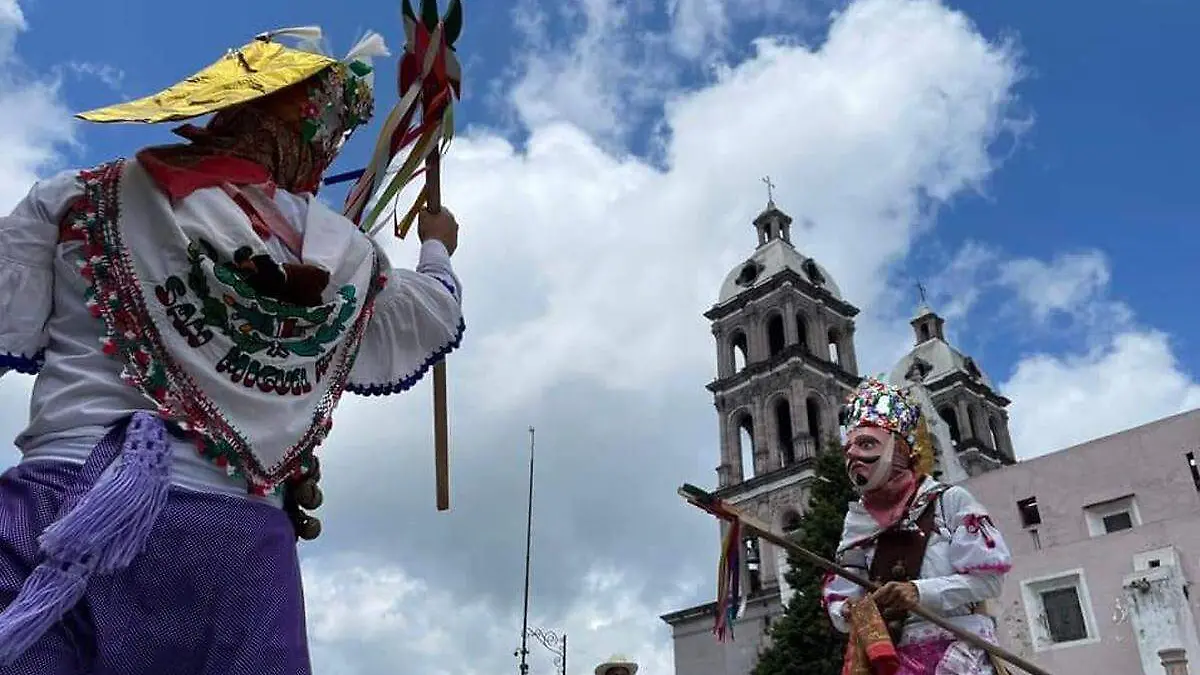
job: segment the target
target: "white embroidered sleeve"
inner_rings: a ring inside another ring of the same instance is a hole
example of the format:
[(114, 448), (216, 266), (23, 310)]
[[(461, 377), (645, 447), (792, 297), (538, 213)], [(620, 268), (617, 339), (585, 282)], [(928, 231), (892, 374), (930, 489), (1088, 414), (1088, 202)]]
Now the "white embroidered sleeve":
[[(855, 583), (833, 574), (827, 574), (822, 585), (822, 602), (834, 628), (842, 633), (849, 633), (849, 627), (847, 619), (844, 613), (848, 601), (861, 599), (864, 595), (864, 590)], [(839, 565), (864, 577), (869, 576), (865, 552), (862, 548), (854, 548), (839, 554), (836, 559)]]
[(54, 267), (53, 263), (59, 239), (59, 222), (69, 205), (83, 193), (74, 172), (65, 172), (37, 183), (9, 215), (0, 217), (0, 376), (10, 370), (33, 375), (40, 369), (47, 344), (46, 325), (52, 310)]
[(1002, 589), (1004, 577), (1011, 567), (1011, 554), (999, 531), (992, 523), (986, 509), (963, 488), (955, 486), (942, 495), (944, 512), (947, 516), (947, 528), (952, 532), (947, 555), (955, 573), (947, 576), (916, 580), (922, 606), (944, 612), (982, 601), (998, 597)]
[(369, 323), (347, 385), (347, 391), (366, 396), (389, 395), (405, 391), (415, 385), (434, 364), (459, 346), (465, 327), (461, 305), (461, 285), (453, 270), (445, 246), (436, 240), (423, 242), (416, 270), (392, 269), (387, 275), (387, 282), (376, 299), (373, 317)]

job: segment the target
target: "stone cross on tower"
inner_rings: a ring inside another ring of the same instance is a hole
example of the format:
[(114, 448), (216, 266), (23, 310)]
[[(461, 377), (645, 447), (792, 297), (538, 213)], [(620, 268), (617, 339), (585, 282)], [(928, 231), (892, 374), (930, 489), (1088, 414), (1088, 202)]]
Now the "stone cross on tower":
[(916, 284), (920, 297), (922, 306), (927, 304), (927, 298), (926, 289), (922, 283), (918, 280)]
[(768, 192), (768, 203), (769, 207), (774, 205), (773, 196), (773, 188), (777, 186), (773, 183), (768, 175), (760, 180), (767, 186)]

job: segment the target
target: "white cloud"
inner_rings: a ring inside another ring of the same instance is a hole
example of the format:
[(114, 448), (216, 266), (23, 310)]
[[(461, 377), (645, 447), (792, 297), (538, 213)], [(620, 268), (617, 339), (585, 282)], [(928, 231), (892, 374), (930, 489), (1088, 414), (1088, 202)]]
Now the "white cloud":
[[(317, 672), (352, 674), (403, 671), (414, 655), (431, 658), (421, 672), (451, 675), (482, 675), (510, 670), (516, 666), (515, 652), (520, 646), (521, 614), (503, 613), (476, 600), (460, 598), (411, 578), (401, 568), (378, 561), (369, 566), (342, 556), (330, 559), (308, 559), (304, 566), (310, 640)], [(642, 602), (641, 588), (615, 569), (594, 568), (585, 575), (580, 588), (564, 611), (553, 616), (535, 610), (531, 613), (527, 660), (533, 672), (552, 672), (553, 653), (531, 632), (547, 625), (556, 627), (544, 636), (561, 652), (561, 634), (567, 634), (567, 658), (574, 671), (588, 671), (616, 651), (636, 658), (645, 673), (672, 673), (672, 654), (665, 639), (667, 628), (658, 618), (659, 610)], [(672, 589), (671, 601), (679, 604), (696, 591), (693, 584)]]
[(715, 44), (723, 44), (728, 37), (729, 23), (723, 0), (667, 0), (667, 9), (672, 21), (672, 43), (677, 52), (688, 58), (697, 59), (704, 55)]
[[(432, 514), (427, 389), (402, 402), (345, 405), (330, 442), (328, 538), (353, 527), (370, 534), (330, 540), (323, 546), (370, 548), (428, 587), (405, 606), (408, 616), (437, 612), (437, 626), (453, 635), (470, 634), (481, 652), (418, 659), (424, 669), (503, 669), (518, 637), (526, 425), (536, 423), (541, 441), (535, 545), (535, 624), (568, 632), (575, 665), (622, 651), (636, 655), (649, 675), (671, 672), (669, 638), (657, 615), (711, 598), (708, 580), (718, 541), (715, 523), (673, 497), (680, 481), (710, 483), (717, 458), (715, 418), (703, 388), (714, 370), (712, 337), (701, 313), (713, 303), (721, 280), (755, 246), (751, 221), (766, 201), (758, 177), (772, 175), (778, 203), (798, 221), (815, 225), (795, 232), (797, 247), (826, 264), (849, 300), (863, 308), (857, 338), (863, 370), (887, 370), (908, 344), (908, 302), (898, 304), (888, 279), (938, 205), (980, 188), (996, 166), (988, 148), (1010, 129), (1006, 112), (1020, 73), (1009, 45), (986, 41), (961, 16), (931, 1), (865, 0), (841, 13), (824, 44), (812, 47), (760, 39), (750, 57), (720, 70), (709, 85), (687, 89), (653, 85), (674, 79), (629, 68), (658, 38), (629, 28), (629, 5), (574, 3), (583, 33), (567, 40), (547, 36), (552, 16), (522, 4), (531, 51), (511, 100), (529, 136), (520, 146), (478, 127), (460, 136), (443, 166), (443, 196), (464, 226), (455, 264), (467, 287), (468, 338), (450, 362), (453, 514)], [(663, 107), (658, 156), (652, 162), (613, 145), (628, 132), (621, 115), (652, 109), (655, 95)], [(389, 653), (372, 641), (357, 647), (325, 642), (318, 652)], [(411, 624), (394, 641), (420, 640)], [(387, 622), (391, 603), (378, 610)], [(486, 559), (487, 572), (471, 567)]]
[(1107, 258), (1099, 250), (1061, 254), (1049, 262), (1030, 259), (1012, 260), (1001, 266), (1000, 282), (1008, 286), (1016, 293), (1019, 300), (1028, 306), (1036, 320), (1045, 321), (1056, 313), (1075, 315), (1091, 307), (1096, 296), (1107, 288), (1111, 278)]
[(686, 59), (711, 66), (724, 62), (730, 49), (734, 30), (737, 25), (749, 21), (768, 21), (768, 30), (782, 34), (792, 29), (812, 28), (826, 18), (828, 12), (842, 2), (834, 0), (667, 0), (666, 9), (671, 21), (671, 47), (676, 54)]
[(1079, 353), (1066, 355), (1035, 354), (1022, 359), (1002, 389), (1013, 402), (1010, 410), (1014, 446), (1022, 458), (1038, 456), (1200, 406), (1200, 385), (1193, 376), (1182, 369), (1173, 354), (1168, 337), (1160, 332), (1149, 330), (1135, 330), (1119, 334), (1106, 344)]
[(1111, 271), (1107, 256), (1097, 250), (1059, 254), (1047, 261), (1028, 258), (998, 261), (997, 283), (1012, 292), (1035, 328), (1059, 318), (1053, 329), (1057, 335), (1079, 335), (1078, 345), (1066, 353), (1050, 354), (1039, 351), (1023, 356), (1001, 389), (1013, 402), (1010, 410), (1014, 445), (1020, 457), (1038, 456), (1200, 406), (1200, 383), (1177, 362), (1168, 335), (1136, 323), (1134, 311), (1126, 303), (1110, 298)]
[[(37, 177), (61, 165), (64, 160), (59, 150), (75, 141), (69, 113), (60, 99), (57, 80), (29, 77), (15, 50), (18, 36), (28, 28), (21, 6), (14, 0), (0, 0), (0, 149), (0, 212), (7, 213), (24, 195)], [(32, 384), (27, 378), (7, 377), (0, 381), (0, 409), (19, 413), (0, 416), (0, 439), (12, 439), (25, 426), (24, 414)], [(15, 451), (9, 446), (0, 449), (0, 465), (5, 465), (17, 457)]]
[[(1023, 351), (999, 391), (1011, 400), (1010, 422), (1015, 450), (1019, 458), (1032, 458), (1200, 406), (1200, 383), (1177, 362), (1168, 335), (1137, 323), (1134, 309), (1112, 297), (1109, 257), (1097, 250), (1058, 253), (1046, 259), (1006, 257), (998, 247), (967, 241), (931, 283), (938, 295), (952, 299), (953, 329), (961, 336), (964, 326), (980, 318), (980, 327), (966, 332), (973, 340), (985, 332), (1002, 330), (1001, 339)], [(1055, 353), (1041, 347), (1046, 337), (1055, 342)]]
[(18, 202), (36, 178), (61, 164), (62, 158), (59, 152), (63, 146), (75, 142), (70, 114), (59, 97), (57, 79), (27, 78), (25, 68), (15, 53), (17, 38), (27, 27), (21, 8), (15, 0), (0, 0), (0, 149), (0, 211), (6, 212)]
[[(711, 339), (700, 313), (712, 303), (720, 278), (754, 243), (750, 220), (764, 202), (757, 177), (769, 173), (779, 186), (777, 201), (799, 221), (811, 220), (815, 228), (797, 234), (797, 245), (830, 268), (847, 297), (865, 309), (877, 311), (876, 300), (885, 293), (889, 268), (904, 256), (929, 207), (978, 187), (995, 167), (987, 148), (1006, 128), (1005, 110), (1018, 74), (1009, 48), (982, 40), (962, 17), (931, 2), (867, 0), (844, 11), (819, 50), (760, 40), (755, 57), (723, 72), (712, 86), (671, 95), (665, 119), (664, 169), (629, 156), (613, 156), (580, 128), (561, 124), (534, 126), (525, 153), (483, 135), (463, 139), (446, 162), (446, 196), (467, 227), (459, 265), (476, 284), (470, 296), (476, 324), (468, 365), (472, 380), (507, 383), (502, 392), (479, 390), (489, 402), (521, 407), (554, 383), (581, 377), (628, 389), (651, 386), (663, 377), (711, 370)], [(538, 99), (550, 103), (567, 96), (588, 109), (607, 110), (604, 97), (594, 100), (552, 88)], [(575, 60), (536, 74), (536, 82), (550, 82), (580, 66)], [(517, 294), (538, 306), (502, 312)]]
[(636, 27), (637, 13), (633, 3), (604, 0), (578, 0), (566, 3), (548, 3), (554, 12), (568, 22), (583, 23), (584, 29), (562, 41), (559, 34), (551, 32), (552, 16), (548, 16), (549, 10), (535, 0), (522, 0), (514, 7), (514, 19), (523, 48), (517, 64), (517, 78), (508, 95), (508, 100), (521, 123), (532, 130), (564, 121), (584, 130), (614, 150), (641, 120), (645, 107), (673, 83), (674, 73), (666, 58), (666, 41), (659, 36), (645, 33)]
[(110, 65), (96, 63), (84, 61), (71, 61), (64, 65), (65, 70), (78, 77), (88, 79), (95, 79), (114, 91), (121, 93), (125, 75), (123, 71)]

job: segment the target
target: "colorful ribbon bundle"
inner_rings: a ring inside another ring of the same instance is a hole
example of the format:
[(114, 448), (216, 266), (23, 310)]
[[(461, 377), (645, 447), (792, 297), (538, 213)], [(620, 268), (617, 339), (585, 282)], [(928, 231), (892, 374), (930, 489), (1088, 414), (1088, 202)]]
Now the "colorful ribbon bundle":
[(741, 596), (740, 581), (742, 545), (741, 522), (735, 518), (729, 521), (729, 526), (722, 547), (717, 576), (718, 581), (716, 619), (713, 631), (719, 641), (733, 640), (732, 624), (737, 618)]
[[(400, 192), (425, 171), (427, 160), (438, 157), (447, 150), (454, 134), (453, 101), (460, 95), (461, 69), (452, 47), (462, 31), (463, 17), (461, 0), (451, 0), (445, 18), (439, 17), (435, 0), (422, 0), (420, 20), (416, 15), (409, 0), (403, 0), (403, 15), (406, 38), (405, 51), (399, 65), (398, 81), (401, 99), (386, 118), (370, 161), (347, 196), (344, 213), (364, 231), (374, 235), (381, 226), (376, 222)], [(403, 218), (397, 219), (398, 208), (392, 210), (396, 236), (403, 238), (419, 210), (426, 205), (429, 194), (428, 184), (421, 191)], [(393, 158), (406, 148), (410, 150), (385, 188), (384, 182)], [(368, 213), (367, 206), (377, 194), (375, 203)]]

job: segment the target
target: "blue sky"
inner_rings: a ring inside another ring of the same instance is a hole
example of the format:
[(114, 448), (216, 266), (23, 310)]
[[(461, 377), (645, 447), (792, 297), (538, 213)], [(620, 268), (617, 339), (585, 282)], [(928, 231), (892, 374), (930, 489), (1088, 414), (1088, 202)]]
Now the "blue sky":
[[(1197, 313), (1186, 310), (1186, 289), (1192, 286), (1193, 254), (1200, 246), (1194, 220), (1200, 208), (1200, 193), (1193, 189), (1191, 168), (1200, 149), (1200, 136), (1194, 122), (1200, 107), (1200, 90), (1187, 85), (1186, 64), (1194, 62), (1198, 51), (1192, 38), (1200, 27), (1200, 9), (1192, 3), (1168, 0), (1136, 4), (1063, 2), (1048, 8), (1040, 3), (959, 3), (987, 34), (1015, 34), (1027, 57), (1028, 79), (1021, 85), (1021, 98), (1036, 121), (1003, 168), (993, 176), (986, 199), (966, 199), (944, 217), (948, 241), (969, 236), (989, 240), (1018, 255), (1036, 255), (1048, 251), (1095, 248), (1110, 257), (1114, 295), (1135, 307), (1142, 320), (1174, 335), (1178, 356), (1192, 373), (1200, 367), (1200, 346), (1194, 338), (1200, 325)], [(1013, 358), (1011, 352), (990, 354), (995, 365)]]
[[(647, 675), (670, 673), (670, 640), (657, 614), (711, 599), (717, 541), (714, 524), (680, 504), (673, 490), (683, 481), (711, 485), (719, 458), (718, 426), (706, 385), (715, 371), (713, 338), (701, 314), (714, 302), (723, 277), (752, 252), (751, 220), (766, 200), (760, 176), (773, 176), (778, 204), (796, 218), (795, 244), (828, 268), (851, 302), (862, 308), (856, 340), (862, 369), (885, 372), (908, 348), (918, 278), (928, 287), (955, 343), (973, 356), (1008, 397), (1017, 454), (1027, 458), (1200, 405), (1198, 321), (1189, 309), (1200, 198), (1188, 185), (1200, 138), (1192, 72), (1200, 8), (1180, 0), (1117, 3), (965, 3), (946, 5), (926, 0), (863, 0), (843, 5), (785, 0), (468, 0), (461, 50), (467, 94), (458, 111), (461, 133), (444, 165), (444, 196), (464, 227), (455, 266), (464, 281), (468, 330), (463, 349), (450, 361), (453, 512), (434, 513), (427, 386), (397, 400), (346, 401), (323, 457), (326, 534), (303, 550), (312, 601), (310, 628), (319, 673), (375, 673), (405, 662), (417, 673), (490, 674), (511, 667), (519, 627), (527, 426), (538, 426), (539, 455), (533, 623), (570, 633), (578, 671), (617, 650), (638, 656)], [(398, 3), (365, 0), (343, 8), (333, 3), (215, 0), (202, 6), (133, 0), (117, 11), (39, 0), (0, 0), (0, 178), (0, 207), (9, 208), (35, 178), (66, 167), (97, 163), (170, 138), (167, 128), (72, 125), (66, 114), (159, 90), (267, 29), (319, 23), (341, 53), (366, 29), (380, 30), (399, 49)], [(29, 379), (0, 379), (0, 439), (23, 427)], [(335, 171), (360, 167), (375, 126), (353, 140)], [(394, 67), (380, 64), (381, 103), (391, 105)], [(389, 242), (398, 266), (413, 261), (413, 242)]]

